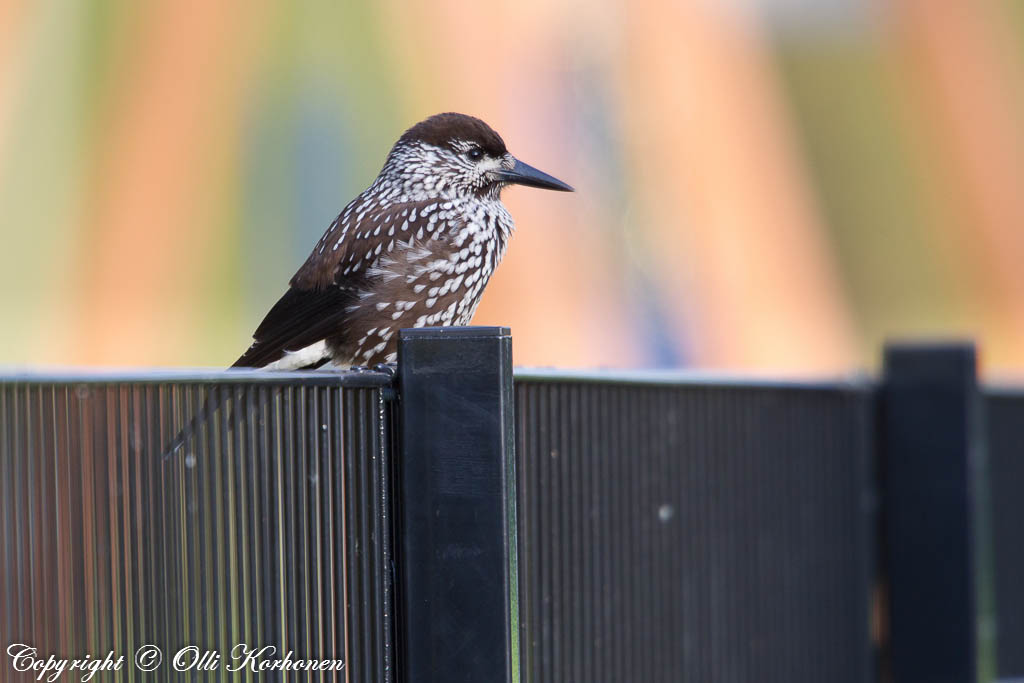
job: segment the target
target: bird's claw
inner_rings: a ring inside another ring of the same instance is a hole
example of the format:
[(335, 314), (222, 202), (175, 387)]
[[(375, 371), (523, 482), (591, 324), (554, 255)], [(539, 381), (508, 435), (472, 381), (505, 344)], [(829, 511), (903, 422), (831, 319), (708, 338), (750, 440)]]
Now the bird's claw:
[(394, 378), (397, 374), (397, 363), (380, 363), (374, 366), (373, 370), (376, 372), (388, 375), (390, 378)]

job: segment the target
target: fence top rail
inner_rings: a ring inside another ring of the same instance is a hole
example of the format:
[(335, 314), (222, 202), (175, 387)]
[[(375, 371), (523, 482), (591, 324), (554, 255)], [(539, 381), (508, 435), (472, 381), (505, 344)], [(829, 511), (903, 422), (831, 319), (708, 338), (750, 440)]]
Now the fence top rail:
[(518, 382), (562, 383), (569, 382), (620, 385), (656, 386), (725, 387), (741, 387), (846, 391), (858, 393), (871, 390), (876, 386), (876, 381), (867, 373), (855, 373), (842, 376), (819, 378), (780, 378), (768, 376), (687, 369), (578, 370), (572, 369), (517, 367), (513, 378)]
[(1024, 379), (1020, 379), (1015, 382), (1008, 379), (998, 379), (983, 383), (983, 390), (986, 396), (1006, 398), (1024, 398)]
[(391, 374), (374, 370), (340, 371), (319, 370), (313, 371), (276, 371), (257, 369), (188, 369), (166, 368), (140, 369), (84, 369), (78, 368), (36, 369), (0, 368), (0, 386), (16, 384), (41, 385), (66, 384), (197, 384), (220, 385), (252, 384), (278, 386), (338, 386), (346, 388), (377, 388), (391, 386), (393, 379)]
[[(256, 384), (275, 386), (337, 386), (351, 388), (378, 388), (393, 385), (392, 374), (373, 370), (343, 371), (322, 370), (308, 371), (276, 371), (257, 369), (176, 368), (97, 369), (83, 368), (51, 368), (31, 369), (0, 366), (0, 386), (16, 384), (40, 385), (69, 384)], [(788, 378), (688, 369), (580, 369), (515, 367), (515, 381), (546, 383), (577, 383), (646, 386), (741, 387), (844, 391), (861, 392), (878, 386), (876, 379), (865, 373), (819, 378)], [(1024, 382), (997, 380), (983, 383), (983, 391), (987, 396), (1024, 397)]]

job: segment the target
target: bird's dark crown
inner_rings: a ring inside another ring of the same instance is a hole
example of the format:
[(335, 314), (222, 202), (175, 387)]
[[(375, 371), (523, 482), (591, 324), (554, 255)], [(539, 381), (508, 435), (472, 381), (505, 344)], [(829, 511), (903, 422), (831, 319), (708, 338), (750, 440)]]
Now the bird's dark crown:
[(454, 150), (452, 143), (456, 141), (466, 141), (477, 145), (490, 157), (500, 157), (507, 152), (505, 144), (500, 136), (486, 122), (474, 117), (457, 113), (441, 113), (433, 116), (411, 127), (401, 137), (398, 143), (419, 141), (438, 147), (446, 147)]

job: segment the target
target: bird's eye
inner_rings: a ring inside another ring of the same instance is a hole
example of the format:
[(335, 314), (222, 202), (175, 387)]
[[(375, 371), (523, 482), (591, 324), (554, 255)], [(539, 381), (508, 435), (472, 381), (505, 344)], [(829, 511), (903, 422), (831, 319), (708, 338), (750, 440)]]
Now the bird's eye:
[(479, 161), (483, 156), (483, 152), (481, 148), (477, 147), (473, 147), (467, 151), (467, 157), (472, 161)]

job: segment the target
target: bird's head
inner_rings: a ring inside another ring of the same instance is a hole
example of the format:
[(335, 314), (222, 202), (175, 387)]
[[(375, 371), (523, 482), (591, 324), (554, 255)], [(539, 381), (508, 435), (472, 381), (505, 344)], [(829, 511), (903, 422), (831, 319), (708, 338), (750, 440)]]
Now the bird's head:
[(469, 196), (498, 198), (503, 187), (516, 184), (561, 191), (573, 191), (570, 186), (518, 160), (508, 152), (501, 137), (483, 121), (463, 114), (445, 113), (433, 116), (408, 129), (400, 138), (390, 153), (382, 175), (400, 181), (407, 191), (430, 196)]

